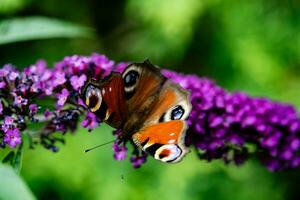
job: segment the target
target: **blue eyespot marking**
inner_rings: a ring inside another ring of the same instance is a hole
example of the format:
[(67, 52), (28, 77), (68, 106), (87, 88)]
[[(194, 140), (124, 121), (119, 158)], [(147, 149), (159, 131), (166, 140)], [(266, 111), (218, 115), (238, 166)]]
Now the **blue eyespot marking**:
[(184, 108), (183, 110), (182, 106), (177, 106), (172, 110), (171, 115), (171, 119), (173, 120), (177, 120), (181, 119), (184, 113)]

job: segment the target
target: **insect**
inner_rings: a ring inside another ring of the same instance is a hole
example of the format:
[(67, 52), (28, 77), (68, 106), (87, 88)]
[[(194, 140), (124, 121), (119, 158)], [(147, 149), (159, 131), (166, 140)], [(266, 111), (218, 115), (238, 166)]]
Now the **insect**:
[(189, 98), (189, 92), (169, 80), (162, 75), (159, 68), (153, 65), (147, 60), (141, 63), (133, 63), (127, 66), (122, 74), (121, 73), (113, 72), (105, 78), (97, 81), (91, 80), (86, 83), (81, 92), (83, 100), (90, 111), (96, 114), (98, 118), (115, 128), (122, 130), (121, 140), (126, 141), (131, 140), (137, 147), (153, 156), (154, 158), (163, 162), (174, 163), (180, 161), (185, 154), (189, 151), (185, 143), (185, 137), (188, 126), (186, 120), (192, 108)]

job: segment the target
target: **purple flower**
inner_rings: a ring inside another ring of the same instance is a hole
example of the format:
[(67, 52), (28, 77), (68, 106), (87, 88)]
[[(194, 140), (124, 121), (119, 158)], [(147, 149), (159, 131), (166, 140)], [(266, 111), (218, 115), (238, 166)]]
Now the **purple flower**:
[(64, 88), (61, 92), (62, 93), (58, 93), (57, 96), (58, 100), (56, 105), (59, 107), (60, 107), (64, 106), (65, 102), (66, 102), (69, 95), (70, 94), (68, 90)]
[(3, 105), (1, 100), (0, 103), (0, 117), (3, 113)]
[[(190, 92), (190, 99), (193, 107), (187, 122), (189, 126), (186, 139), (186, 143), (198, 152), (199, 158), (210, 161), (216, 159), (223, 159), (225, 163), (232, 162), (239, 166), (250, 157), (250, 153), (256, 155), (269, 170), (274, 171), (298, 167), (300, 163), (300, 119), (296, 110), (293, 106), (282, 103), (272, 101), (266, 98), (251, 97), (241, 92), (230, 93), (217, 85), (211, 80), (206, 78), (200, 78), (195, 75), (186, 75), (167, 70), (161, 70), (164, 75)], [(79, 91), (89, 77), (100, 80), (108, 75), (113, 71), (122, 72), (128, 63), (116, 63), (103, 55), (93, 54), (89, 56), (83, 56), (75, 55), (66, 57), (52, 67), (47, 67), (46, 63), (41, 60), (28, 67), (22, 72), (17, 70), (14, 66), (7, 64), (0, 69), (0, 82), (1, 98), (6, 99), (0, 101), (0, 124), (1, 128), (0, 143), (6, 143), (12, 148), (21, 143), (20, 132), (27, 128), (27, 122), (35, 122), (33, 115), (37, 113), (39, 107), (44, 110), (42, 101), (57, 98), (55, 109), (49, 105), (49, 110), (44, 111), (44, 116), (37, 116), (37, 118), (43, 120), (45, 125), (38, 132), (40, 144), (56, 153), (58, 149), (54, 143), (64, 141), (60, 138), (56, 138), (52, 133), (59, 132), (63, 134), (75, 131), (79, 120), (79, 116), (86, 116), (80, 125), (91, 130), (98, 126), (99, 122), (96, 115), (88, 111), (80, 96)], [(113, 133), (118, 137), (113, 147), (115, 159), (120, 160), (125, 159), (127, 150), (126, 145), (127, 141), (120, 142), (122, 134), (119, 129)], [(147, 155), (133, 145), (134, 150), (130, 159), (134, 167), (138, 167), (146, 161)]]
[(87, 109), (87, 107), (83, 100), (80, 98), (78, 98), (78, 102), (77, 100), (78, 105), (83, 107), (83, 108)]
[(58, 71), (54, 73), (53, 87), (57, 87), (56, 86), (64, 84), (66, 81), (65, 73), (61, 71)]
[(38, 108), (37, 104), (30, 104), (29, 107), (30, 113), (33, 114), (37, 113), (38, 109)]
[(16, 72), (12, 71), (8, 74), (8, 79), (11, 81), (13, 81), (20, 75)]
[(132, 155), (130, 159), (131, 162), (133, 167), (135, 168), (139, 168), (141, 165), (145, 163), (147, 158), (147, 154), (142, 154), (144, 155)]
[(76, 75), (72, 76), (70, 80), (71, 82), (71, 84), (76, 91), (78, 91), (84, 84), (87, 79), (85, 74), (83, 74), (79, 77)]
[(5, 135), (3, 141), (7, 144), (8, 144), (10, 148), (14, 148), (17, 145), (22, 143), (20, 135), (20, 131), (16, 128), (14, 128), (7, 130), (5, 133)]
[[(200, 158), (209, 160), (223, 158), (226, 163), (232, 161), (237, 164), (240, 164), (246, 160), (249, 154), (246, 145), (247, 144), (255, 145), (262, 163), (266, 165), (271, 171), (297, 167), (300, 165), (298, 151), (300, 147), (300, 130), (299, 126), (300, 120), (296, 111), (292, 106), (275, 102), (265, 98), (258, 98), (250, 97), (245, 94), (240, 92), (230, 93), (216, 85), (210, 80), (191, 75), (186, 75), (180, 74), (166, 70), (162, 71), (166, 76), (179, 84), (191, 92), (190, 98), (193, 106), (192, 111), (188, 120), (189, 127), (187, 140), (191, 145), (195, 145), (199, 150), (199, 154)], [(234, 148), (234, 157), (230, 155)]]
[(44, 76), (46, 74), (44, 74), (47, 70), (47, 65), (45, 61), (43, 60), (38, 60), (35, 64), (30, 66), (31, 67), (25, 68), (24, 72), (27, 76), (34, 75)]
[(5, 88), (6, 84), (5, 82), (0, 80), (0, 89), (1, 89)]
[(121, 137), (122, 133), (122, 130), (120, 129), (116, 129), (118, 130), (115, 130), (111, 133), (118, 138)]
[(25, 105), (27, 105), (28, 102), (29, 101), (21, 96), (15, 96), (14, 100), (14, 104), (18, 106)]
[(12, 127), (15, 121), (15, 119), (13, 117), (7, 116), (4, 118), (4, 121), (2, 125), (2, 130), (5, 132)]
[(47, 109), (46, 109), (44, 113), (44, 117), (47, 119), (49, 119), (51, 117), (53, 113), (51, 112)]
[(119, 63), (114, 66), (114, 70), (112, 71), (118, 71), (116, 72), (122, 73), (126, 67), (131, 63), (127, 62), (122, 62), (120, 63)]
[(119, 140), (116, 140), (114, 144), (113, 143), (114, 159), (117, 160), (124, 160), (126, 157), (127, 150), (126, 145), (125, 147), (122, 143), (121, 144)]
[(87, 128), (88, 128), (89, 131), (93, 130), (93, 129), (99, 125), (97, 118), (95, 114), (91, 112), (88, 112), (85, 119), (81, 122), (82, 127)]
[(5, 66), (1, 69), (0, 70), (0, 77), (6, 77), (9, 73), (9, 69), (7, 69), (11, 67), (7, 65)]
[(113, 69), (114, 65), (114, 61), (108, 59), (106, 56), (95, 53), (93, 55), (92, 53), (91, 60), (93, 61), (94, 65), (95, 76), (93, 77), (97, 77), (100, 73), (102, 77), (109, 75), (110, 73)]
[(50, 85), (44, 89), (45, 94), (48, 96), (52, 95), (54, 87), (51, 85)]
[(13, 117), (7, 116), (4, 118), (4, 125), (12, 125), (14, 123), (15, 119)]

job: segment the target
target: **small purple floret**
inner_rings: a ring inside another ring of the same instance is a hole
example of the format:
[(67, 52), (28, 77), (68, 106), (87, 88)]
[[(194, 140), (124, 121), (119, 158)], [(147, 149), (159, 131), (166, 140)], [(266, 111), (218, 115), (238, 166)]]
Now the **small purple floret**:
[(97, 118), (95, 114), (91, 112), (88, 112), (85, 118), (81, 123), (82, 127), (87, 128), (88, 128), (89, 131), (93, 130), (95, 128), (99, 125)]
[(132, 165), (134, 168), (138, 168), (142, 166), (141, 165), (145, 163), (147, 159), (147, 154), (141, 155), (135, 155), (135, 154), (131, 156), (130, 160), (132, 164)]
[(0, 102), (0, 117), (3, 113), (3, 105), (1, 99)]
[(126, 157), (127, 150), (126, 145), (125, 147), (123, 143), (120, 143), (119, 139), (118, 141), (117, 139), (113, 145), (114, 157), (115, 160), (124, 160)]
[(71, 84), (75, 90), (79, 90), (84, 84), (87, 79), (85, 74), (80, 75), (82, 76), (78, 76), (76, 75), (72, 76), (70, 80), (71, 82)]
[(8, 130), (7, 130), (4, 137), (3, 141), (7, 144), (8, 144), (10, 148), (13, 148), (19, 144), (21, 144), (22, 143), (19, 130), (17, 128), (13, 128)]
[(29, 107), (30, 113), (35, 114), (36, 112), (37, 114), (38, 108), (37, 104), (30, 104)]
[(58, 93), (57, 96), (58, 100), (57, 102), (57, 106), (60, 107), (64, 106), (64, 105), (66, 102), (69, 95), (70, 94), (68, 90), (64, 88), (61, 92), (62, 93)]

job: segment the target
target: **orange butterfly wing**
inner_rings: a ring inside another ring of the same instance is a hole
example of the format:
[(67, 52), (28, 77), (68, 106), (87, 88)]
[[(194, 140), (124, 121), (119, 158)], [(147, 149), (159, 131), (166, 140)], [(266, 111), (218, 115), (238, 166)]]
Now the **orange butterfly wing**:
[(174, 120), (165, 122), (149, 126), (134, 134), (133, 136), (133, 140), (135, 144), (150, 154), (156, 159), (160, 160), (164, 162), (177, 162), (181, 160), (181, 159), (188, 151), (184, 144), (184, 140), (187, 127), (186, 123), (181, 120)]
[[(168, 80), (163, 86), (159, 94), (159, 96), (141, 129), (137, 133), (133, 134), (132, 138), (135, 144), (153, 156), (154, 158), (163, 162), (170, 162), (172, 163), (180, 161), (188, 151), (188, 149), (185, 144), (185, 137), (188, 126), (184, 120), (188, 117), (191, 109), (191, 105), (188, 99), (188, 92), (184, 90), (178, 85), (175, 84)], [(177, 108), (181, 108), (181, 112), (176, 112)]]

